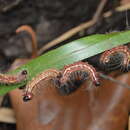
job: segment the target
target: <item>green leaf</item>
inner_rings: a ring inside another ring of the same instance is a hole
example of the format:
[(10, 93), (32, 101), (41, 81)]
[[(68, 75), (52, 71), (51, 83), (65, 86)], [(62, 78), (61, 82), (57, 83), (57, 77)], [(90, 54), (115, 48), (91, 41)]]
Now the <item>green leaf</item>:
[[(98, 34), (82, 38), (69, 43), (58, 48), (48, 52), (37, 58), (22, 66), (18, 69), (12, 73), (16, 73), (22, 69), (27, 69), (29, 73), (29, 77), (28, 79), (30, 80), (38, 74), (46, 69), (51, 68), (56, 68), (60, 69), (63, 68), (64, 65), (71, 64), (71, 63), (85, 59), (100, 53), (106, 50), (110, 49), (119, 45), (125, 44), (129, 42), (130, 42), (130, 31), (125, 31), (123, 32), (116, 32), (108, 34)], [(4, 94), (13, 89), (17, 87), (19, 87), (24, 84), (23, 83), (16, 85), (11, 85), (7, 86), (3, 85), (0, 86), (0, 95)]]

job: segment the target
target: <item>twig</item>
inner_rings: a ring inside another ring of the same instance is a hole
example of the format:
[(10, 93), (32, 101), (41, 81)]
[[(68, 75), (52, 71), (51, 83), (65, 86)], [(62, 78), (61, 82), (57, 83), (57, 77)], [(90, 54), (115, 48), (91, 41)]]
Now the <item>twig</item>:
[[(38, 53), (39, 55), (41, 54), (48, 49), (66, 40), (79, 32), (90, 27), (94, 25), (97, 21), (96, 20), (95, 22), (96, 16), (97, 18), (96, 13), (92, 20), (86, 22), (81, 24), (78, 26), (71, 29), (63, 34), (57, 38), (48, 43), (40, 49)], [(129, 10), (130, 8), (130, 2), (129, 4), (120, 6), (115, 9), (115, 11), (120, 12), (124, 11), (125, 10)], [(108, 11), (104, 13), (103, 16), (105, 18), (110, 17), (112, 15), (112, 11)], [(99, 9), (102, 7), (98, 6), (100, 7)]]
[[(0, 11), (1, 12), (6, 12), (17, 6), (22, 0), (15, 0), (15, 1), (7, 4), (7, 6), (3, 7)], [(3, 0), (3, 2), (4, 2), (4, 1)]]
[(80, 26), (75, 27), (68, 31), (63, 34), (57, 38), (52, 41), (48, 43), (40, 49), (38, 53), (39, 55), (45, 51), (46, 50), (52, 47), (53, 46), (54, 46), (63, 41), (69, 38), (74, 35), (80, 31), (85, 29), (95, 24), (98, 20), (105, 5), (107, 1), (108, 0), (102, 0), (97, 8), (96, 12), (91, 21), (88, 21), (79, 25)]
[(108, 0), (101, 0), (100, 4), (99, 4), (95, 13), (92, 19), (95, 20), (96, 23), (100, 17), (101, 14), (103, 10), (105, 5), (106, 5), (107, 1)]
[(13, 110), (14, 109), (4, 108), (0, 108), (0, 122), (11, 123), (16, 123), (15, 114)]
[(117, 84), (126, 88), (130, 89), (130, 86), (129, 85), (122, 82), (111, 77), (107, 75), (100, 73), (99, 74), (100, 77), (111, 81)]
[(85, 24), (86, 23), (79, 25), (81, 26), (78, 26), (66, 32), (57, 38), (52, 41), (48, 43), (44, 46), (38, 51), (38, 55), (40, 55), (45, 51), (54, 46), (60, 43), (61, 42), (62, 42), (71, 37), (80, 31), (85, 29), (86, 28), (87, 28), (95, 24), (95, 22), (96, 21), (92, 20), (90, 21)]
[(25, 25), (21, 26), (16, 29), (16, 33), (19, 33), (24, 31), (28, 33), (31, 37), (32, 41), (31, 44), (32, 42), (32, 58), (34, 58), (38, 56), (37, 52), (38, 54), (37, 46), (37, 42), (36, 35), (32, 28), (28, 25)]
[[(128, 4), (120, 6), (115, 9), (116, 12), (121, 12), (126, 10), (130, 10), (130, 3), (128, 3)], [(113, 12), (113, 11), (110, 10), (110, 11), (105, 12), (103, 15), (103, 17), (105, 17), (106, 18), (111, 16)]]

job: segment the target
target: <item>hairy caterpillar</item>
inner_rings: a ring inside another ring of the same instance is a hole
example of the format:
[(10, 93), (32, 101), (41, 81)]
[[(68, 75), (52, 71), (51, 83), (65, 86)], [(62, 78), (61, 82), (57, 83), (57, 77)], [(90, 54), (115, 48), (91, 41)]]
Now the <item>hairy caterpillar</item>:
[(28, 81), (30, 82), (26, 85), (25, 90), (23, 97), (23, 101), (26, 102), (32, 99), (32, 98), (34, 94), (33, 92), (34, 88), (37, 88), (39, 83), (40, 83), (40, 81), (53, 79), (53, 78), (57, 77), (60, 73), (61, 72), (55, 69), (49, 69), (47, 70), (46, 70), (39, 74), (30, 81)]
[(22, 70), (22, 71), (15, 75), (4, 74), (0, 74), (0, 83), (3, 84), (7, 84), (7, 85), (20, 83), (21, 82), (27, 80), (27, 70)]
[(95, 68), (91, 65), (87, 63), (83, 62), (76, 62), (76, 63), (68, 65), (69, 66), (65, 66), (63, 71), (62, 72), (62, 76), (58, 79), (57, 80), (57, 85), (59, 89), (58, 89), (61, 94), (64, 95), (69, 94), (77, 89), (83, 82), (84, 81), (89, 78), (90, 78), (92, 82), (93, 82), (95, 86), (99, 86), (100, 84), (98, 77), (98, 73), (97, 73)]
[(104, 67), (104, 68), (109, 70), (111, 69), (115, 70), (113, 69), (121, 68), (121, 70), (126, 71), (124, 70), (128, 71), (129, 69), (130, 55), (130, 51), (128, 47), (126, 46), (120, 46), (116, 47), (106, 51), (102, 54), (100, 58), (100, 62)]

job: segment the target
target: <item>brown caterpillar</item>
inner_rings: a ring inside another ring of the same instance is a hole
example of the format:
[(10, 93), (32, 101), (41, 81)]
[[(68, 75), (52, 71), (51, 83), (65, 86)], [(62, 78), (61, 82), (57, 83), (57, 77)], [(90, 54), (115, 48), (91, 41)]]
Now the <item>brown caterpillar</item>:
[(41, 82), (40, 81), (53, 79), (53, 78), (57, 77), (60, 73), (61, 72), (55, 69), (49, 69), (45, 71), (43, 71), (43, 72), (39, 74), (34, 78), (30, 81), (29, 82), (26, 86), (24, 95), (23, 96), (23, 101), (26, 102), (32, 99), (34, 94), (33, 90), (35, 90), (33, 89), (39, 86), (37, 85)]
[(37, 42), (36, 35), (32, 28), (28, 25), (24, 25), (20, 26), (20, 27), (16, 29), (16, 33), (19, 33), (24, 31), (28, 33), (31, 37), (32, 41), (32, 50), (33, 48), (32, 53), (32, 58), (37, 57), (38, 53), (37, 55)]
[(93, 66), (87, 63), (81, 62), (76, 62), (76, 63), (68, 65), (69, 66), (65, 66), (63, 71), (62, 74), (61, 78), (57, 79), (57, 86), (60, 86), (58, 87), (59, 92), (63, 95), (69, 94), (74, 91), (81, 85), (84, 80), (88, 79), (88, 76), (91, 80), (95, 85), (95, 86), (99, 86), (100, 84), (98, 77), (98, 74)]
[(126, 70), (128, 71), (129, 67), (130, 57), (130, 51), (128, 47), (126, 46), (120, 46), (116, 47), (106, 51), (101, 55), (100, 60), (100, 64), (102, 64), (105, 68), (106, 69), (112, 69), (121, 67), (121, 68), (123, 71)]
[(4, 74), (0, 74), (0, 83), (3, 84), (7, 84), (7, 85), (20, 83), (21, 82), (27, 80), (27, 70), (22, 70), (21, 72), (15, 75)]

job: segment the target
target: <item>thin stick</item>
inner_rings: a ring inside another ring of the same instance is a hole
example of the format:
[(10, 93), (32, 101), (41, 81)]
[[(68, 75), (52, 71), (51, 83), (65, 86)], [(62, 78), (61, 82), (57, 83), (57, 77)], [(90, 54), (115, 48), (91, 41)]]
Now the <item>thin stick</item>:
[(109, 80), (113, 82), (126, 88), (130, 89), (130, 86), (129, 85), (122, 82), (111, 77), (102, 73), (99, 73), (99, 76), (102, 78)]
[(102, 0), (97, 8), (96, 12), (92, 19), (92, 20), (86, 22), (79, 25), (80, 26), (75, 27), (68, 31), (63, 34), (57, 38), (52, 41), (48, 43), (40, 49), (38, 53), (39, 55), (45, 51), (53, 46), (54, 46), (63, 41), (71, 37), (82, 30), (83, 30), (90, 27), (91, 26), (95, 24), (98, 20), (105, 5), (107, 1), (108, 0)]
[[(64, 33), (62, 35), (55, 39), (50, 42), (49, 42), (39, 50), (38, 54), (40, 55), (41, 54), (48, 49), (68, 39), (79, 32), (90, 27), (94, 25), (97, 21), (95, 21), (96, 17), (97, 17), (95, 13), (95, 17), (94, 15), (92, 20), (91, 20), (81, 24), (76, 27), (75, 27)], [(120, 12), (121, 12), (125, 10), (129, 10), (130, 8), (130, 3), (128, 3), (128, 4), (120, 6), (115, 9), (115, 11)], [(113, 11), (110, 10), (110, 11), (105, 12), (103, 15), (104, 18), (110, 17), (112, 15)], [(101, 7), (99, 6), (100, 8), (98, 9), (101, 9)]]
[(32, 58), (34, 58), (38, 56), (37, 52), (38, 54), (37, 46), (37, 42), (36, 35), (34, 31), (31, 26), (27, 25), (23, 25), (19, 27), (16, 29), (16, 32), (17, 34), (24, 31), (28, 33), (31, 37), (32, 41)]
[(99, 4), (95, 13), (92, 19), (95, 20), (96, 23), (100, 17), (101, 14), (103, 10), (105, 5), (106, 5), (107, 1), (108, 0), (101, 0), (100, 4)]
[[(130, 3), (128, 3), (128, 4), (120, 6), (115, 9), (116, 12), (121, 12), (126, 10), (130, 10)], [(112, 15), (113, 11), (110, 10), (110, 11), (105, 12), (103, 15), (104, 18), (110, 17)]]

